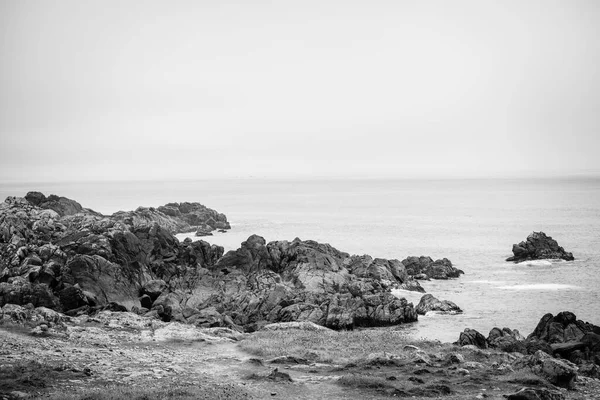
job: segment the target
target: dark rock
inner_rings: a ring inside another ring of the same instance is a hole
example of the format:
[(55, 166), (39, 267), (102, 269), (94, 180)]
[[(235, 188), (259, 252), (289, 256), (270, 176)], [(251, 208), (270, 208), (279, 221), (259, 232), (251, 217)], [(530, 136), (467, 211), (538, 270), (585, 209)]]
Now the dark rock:
[(141, 307), (148, 309), (150, 309), (152, 308), (152, 304), (153, 302), (150, 296), (146, 294), (145, 294), (140, 297), (140, 303)]
[(73, 286), (69, 286), (59, 292), (59, 298), (64, 310), (67, 311), (80, 308), (80, 307), (87, 306), (88, 304), (86, 297), (80, 287)]
[(526, 345), (524, 341), (524, 337), (516, 330), (512, 330), (508, 328), (504, 328), (502, 329), (495, 327), (489, 333), (487, 340), (489, 347), (498, 349), (507, 352), (516, 352), (524, 354), (528, 354)]
[(465, 272), (454, 267), (453, 268), (451, 261), (446, 258), (434, 261), (431, 257), (424, 257), (426, 256), (417, 257), (411, 256), (402, 261), (402, 263), (405, 267), (408, 274), (412, 276), (417, 276), (421, 279), (425, 279), (425, 277), (433, 279), (442, 279), (457, 278)]
[(557, 241), (548, 236), (543, 232), (534, 232), (529, 235), (525, 241), (513, 245), (513, 256), (508, 258), (506, 261), (522, 262), (522, 261), (543, 259), (561, 259), (569, 261), (575, 260), (572, 253), (564, 251), (563, 247), (558, 245)]
[(533, 332), (528, 337), (528, 339), (536, 339), (544, 341), (550, 344), (570, 342), (571, 341), (579, 341), (589, 332), (600, 334), (600, 327), (594, 325), (583, 321), (577, 320), (576, 316), (570, 312), (566, 311), (560, 313), (555, 316), (551, 314), (547, 314), (543, 316)]
[[(247, 325), (260, 321), (276, 322), (299, 321), (309, 321), (335, 329), (351, 329), (357, 326), (377, 326), (390, 325), (417, 320), (413, 305), (391, 295), (390, 288), (398, 286), (406, 276), (399, 262), (365, 257), (350, 256), (326, 244), (296, 239), (291, 242), (283, 241), (266, 243), (262, 237), (254, 235), (244, 242), (238, 250), (229, 252), (217, 263), (216, 268), (228, 272), (225, 276), (225, 291), (223, 295), (211, 298), (203, 306), (212, 306), (226, 310), (236, 324)], [(241, 293), (239, 288), (245, 288)], [(244, 310), (243, 314), (237, 310)]]
[(441, 301), (435, 298), (432, 294), (427, 294), (422, 296), (420, 301), (416, 308), (416, 312), (421, 315), (425, 315), (427, 312), (434, 311), (451, 314), (462, 313), (462, 310), (454, 303), (450, 301), (446, 300)]
[(469, 345), (473, 345), (481, 349), (487, 349), (488, 345), (486, 338), (482, 334), (477, 331), (473, 329), (466, 328), (459, 336), (458, 345), (463, 346)]
[(148, 296), (153, 303), (166, 289), (167, 291), (168, 286), (166, 282), (157, 278), (156, 280), (152, 280), (145, 283), (141, 289), (141, 293)]

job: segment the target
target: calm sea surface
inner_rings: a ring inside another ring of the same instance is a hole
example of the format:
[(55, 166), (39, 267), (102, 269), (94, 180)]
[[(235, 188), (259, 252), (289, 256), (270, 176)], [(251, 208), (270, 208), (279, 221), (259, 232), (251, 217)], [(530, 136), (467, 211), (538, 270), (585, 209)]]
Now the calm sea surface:
[[(38, 190), (48, 195), (52, 193), (75, 199), (84, 206), (105, 213), (134, 209), (140, 206), (157, 206), (168, 202), (197, 201), (226, 214), (233, 228), (230, 232), (202, 239), (234, 249), (250, 235), (255, 233), (264, 236), (267, 241), (300, 238), (327, 242), (339, 249), (354, 254), (369, 254), (375, 257), (402, 259), (410, 255), (428, 255), (435, 259), (446, 257), (466, 272), (461, 278), (450, 281), (421, 282), (426, 290), (441, 299), (452, 300), (465, 310), (463, 315), (421, 317), (419, 322), (402, 328), (419, 337), (454, 341), (465, 327), (475, 328), (486, 334), (493, 326), (517, 328), (524, 334), (531, 333), (542, 314), (570, 310), (584, 320), (600, 325), (600, 178), (577, 179), (507, 180), (343, 180), (295, 181), (250, 179), (242, 180), (209, 180), (203, 181), (0, 184), (0, 199), (12, 195), (23, 196), (27, 191)], [(544, 265), (517, 265), (503, 261), (511, 254), (512, 244), (523, 240), (534, 230), (547, 232), (576, 257), (575, 262), (555, 262)], [(420, 294), (401, 293), (417, 304)]]

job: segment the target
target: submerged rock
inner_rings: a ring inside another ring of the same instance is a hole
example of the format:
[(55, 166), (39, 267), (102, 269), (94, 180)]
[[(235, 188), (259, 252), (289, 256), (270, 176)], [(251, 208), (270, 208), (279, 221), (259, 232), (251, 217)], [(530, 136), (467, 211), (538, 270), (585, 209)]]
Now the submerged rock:
[(506, 261), (510, 261), (519, 262), (531, 260), (554, 259), (562, 259), (568, 261), (574, 260), (573, 254), (564, 250), (563, 247), (559, 246), (556, 240), (542, 232), (533, 232), (528, 236), (526, 240), (514, 245), (512, 249), (513, 256), (506, 259)]

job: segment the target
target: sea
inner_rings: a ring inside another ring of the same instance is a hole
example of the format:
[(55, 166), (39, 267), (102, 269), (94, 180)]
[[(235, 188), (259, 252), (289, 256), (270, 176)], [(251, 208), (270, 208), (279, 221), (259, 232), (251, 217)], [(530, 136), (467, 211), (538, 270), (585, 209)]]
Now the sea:
[[(459, 279), (422, 281), (424, 289), (439, 299), (453, 301), (465, 311), (460, 315), (429, 314), (419, 317), (419, 322), (393, 327), (415, 337), (450, 342), (456, 341), (465, 328), (477, 329), (485, 335), (494, 327), (517, 329), (524, 335), (530, 334), (543, 314), (570, 310), (580, 319), (600, 325), (600, 178), (590, 177), (553, 179), (454, 179), (432, 180), (404, 179), (231, 179), (110, 182), (0, 183), (0, 197), (21, 196), (32, 190), (73, 198), (86, 207), (107, 214), (140, 206), (157, 206), (170, 202), (199, 202), (227, 215), (232, 227), (230, 231), (200, 238), (184, 234), (178, 236), (181, 240), (188, 236), (224, 246), (226, 251), (235, 249), (252, 234), (262, 235), (267, 241), (302, 239), (328, 243), (340, 250), (353, 254), (401, 260), (409, 256), (427, 255), (435, 259), (446, 257), (465, 273)], [(532, 231), (544, 231), (575, 256), (575, 261), (545, 261), (516, 264), (504, 260), (511, 255), (512, 245), (526, 239)], [(405, 297), (416, 305), (422, 294), (395, 290), (396, 295)]]

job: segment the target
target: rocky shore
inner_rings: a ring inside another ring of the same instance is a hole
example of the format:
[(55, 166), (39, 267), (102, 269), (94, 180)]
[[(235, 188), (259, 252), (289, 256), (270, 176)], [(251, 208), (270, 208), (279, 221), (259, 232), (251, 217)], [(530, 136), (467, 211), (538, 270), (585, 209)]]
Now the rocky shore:
[(197, 203), (172, 203), (156, 208), (140, 208), (107, 216), (83, 207), (76, 201), (55, 195), (47, 196), (38, 192), (30, 192), (23, 198), (9, 197), (0, 206), (0, 306), (7, 304), (42, 306), (73, 316), (105, 310), (128, 311), (165, 321), (177, 321), (203, 327), (227, 327), (240, 331), (253, 331), (270, 322), (308, 321), (334, 329), (383, 326), (416, 321), (417, 313), (412, 303), (391, 294), (391, 288), (425, 292), (418, 280), (456, 278), (462, 273), (447, 259), (435, 261), (429, 257), (409, 257), (402, 261), (351, 255), (326, 244), (302, 240), (266, 242), (261, 236), (252, 235), (236, 250), (223, 255), (223, 248), (203, 241), (177, 240), (172, 234), (188, 231), (207, 231), (229, 227), (226, 216)]
[[(487, 337), (476, 331), (465, 328), (456, 344), (411, 340), (389, 327), (415, 321), (426, 312), (461, 313), (460, 306), (426, 293), (417, 306), (391, 294), (393, 288), (425, 293), (421, 281), (454, 279), (464, 274), (447, 259), (434, 260), (424, 256), (399, 260), (350, 255), (327, 244), (299, 239), (269, 242), (253, 234), (236, 249), (225, 254), (223, 248), (203, 241), (179, 240), (172, 235), (179, 232), (195, 232), (199, 235), (230, 227), (225, 216), (198, 203), (175, 203), (105, 216), (64, 197), (31, 192), (23, 198), (8, 197), (0, 209), (0, 399), (42, 397), (59, 399), (156, 398), (261, 398), (277, 396), (291, 398), (378, 398), (397, 397), (425, 398), (593, 399), (600, 395), (600, 327), (579, 320), (570, 312), (544, 316), (527, 339), (509, 328), (493, 328)], [(518, 245), (514, 256), (526, 259), (567, 254), (553, 239), (540, 232)]]

